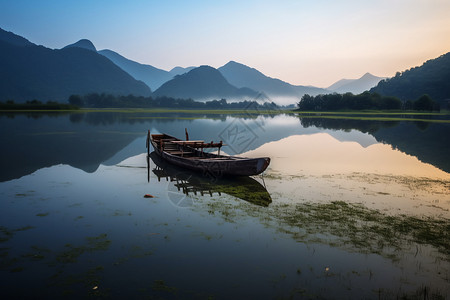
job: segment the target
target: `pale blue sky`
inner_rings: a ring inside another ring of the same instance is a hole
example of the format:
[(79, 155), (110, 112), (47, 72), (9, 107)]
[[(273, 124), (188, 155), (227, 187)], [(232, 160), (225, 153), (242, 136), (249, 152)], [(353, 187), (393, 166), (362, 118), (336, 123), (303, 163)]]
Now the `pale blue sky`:
[(231, 59), (256, 68), (271, 77), (276, 77), (294, 84), (311, 85), (325, 87), (342, 78), (357, 78), (368, 72), (381, 76), (393, 76), (396, 72), (418, 65), (425, 61), (450, 51), (450, 0), (367, 0), (263, 1), (136, 1), (92, 0), (64, 1), (0, 0), (0, 27), (25, 37), (32, 42), (52, 48), (61, 48), (82, 38), (90, 39), (98, 49), (111, 49), (128, 58), (168, 70), (175, 66), (208, 65), (219, 67)]

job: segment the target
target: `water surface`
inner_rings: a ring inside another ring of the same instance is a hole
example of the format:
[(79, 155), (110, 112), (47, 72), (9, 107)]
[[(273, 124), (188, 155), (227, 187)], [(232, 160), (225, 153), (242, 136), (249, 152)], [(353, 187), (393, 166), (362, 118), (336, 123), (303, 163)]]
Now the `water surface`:
[[(173, 298), (213, 299), (284, 298), (345, 298), (448, 297), (450, 282), (450, 239), (449, 235), (450, 181), (448, 154), (450, 125), (446, 123), (354, 121), (302, 118), (287, 115), (237, 117), (221, 115), (206, 116), (165, 114), (106, 113), (58, 115), (1, 115), (0, 122), (2, 144), (0, 166), (0, 269), (3, 298), (46, 297)], [(273, 161), (264, 175), (239, 179), (204, 177), (146, 158), (145, 139), (147, 131), (168, 133), (183, 138), (187, 127), (191, 139), (221, 140), (229, 146), (222, 148), (226, 153), (253, 157), (269, 155)]]

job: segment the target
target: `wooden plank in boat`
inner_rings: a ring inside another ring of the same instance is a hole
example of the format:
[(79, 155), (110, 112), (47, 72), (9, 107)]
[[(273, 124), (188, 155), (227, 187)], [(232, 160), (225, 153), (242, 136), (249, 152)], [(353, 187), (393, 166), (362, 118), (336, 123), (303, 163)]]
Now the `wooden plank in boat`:
[(193, 154), (193, 152), (183, 151), (185, 152), (179, 151), (165, 151), (168, 153), (172, 155), (186, 155)]

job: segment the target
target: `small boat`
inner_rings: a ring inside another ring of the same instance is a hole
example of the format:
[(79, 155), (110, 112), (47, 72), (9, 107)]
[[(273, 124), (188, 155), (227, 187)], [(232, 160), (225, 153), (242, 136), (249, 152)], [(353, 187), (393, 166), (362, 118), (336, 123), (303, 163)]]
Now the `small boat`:
[[(257, 175), (266, 170), (270, 162), (270, 157), (254, 158), (245, 158), (236, 156), (220, 155), (220, 150), (222, 146), (226, 146), (221, 142), (217, 143), (212, 142), (206, 143), (201, 140), (190, 140), (186, 130), (186, 140), (181, 140), (166, 134), (151, 134), (148, 130), (147, 143), (148, 154), (150, 154), (150, 142), (156, 153), (163, 159), (168, 162), (178, 166), (200, 172), (204, 175), (214, 178), (225, 176), (248, 176)], [(218, 148), (218, 154), (204, 152), (204, 148)]]
[(187, 196), (199, 195), (204, 196), (216, 194), (220, 196), (224, 193), (229, 195), (259, 206), (267, 207), (272, 201), (271, 197), (266, 188), (259, 182), (253, 178), (246, 176), (216, 178), (218, 179), (213, 181), (197, 173), (193, 173), (185, 169), (172, 164), (164, 160), (154, 151), (149, 154), (147, 162), (148, 171), (150, 171), (150, 163), (149, 159), (151, 159), (155, 167), (151, 170), (157, 177), (159, 181), (164, 180), (168, 181), (171, 186), (179, 192)]

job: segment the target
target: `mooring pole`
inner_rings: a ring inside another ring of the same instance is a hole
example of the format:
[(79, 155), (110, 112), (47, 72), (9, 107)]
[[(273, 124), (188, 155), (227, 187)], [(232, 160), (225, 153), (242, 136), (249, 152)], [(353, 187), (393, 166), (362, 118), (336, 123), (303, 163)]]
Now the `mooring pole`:
[(150, 151), (150, 130), (148, 130), (147, 138), (146, 142), (147, 154), (149, 157)]
[(186, 141), (190, 140), (189, 139), (189, 137), (188, 132), (186, 127), (185, 129)]
[(147, 172), (148, 182), (150, 182), (150, 158), (148, 154), (147, 159)]

